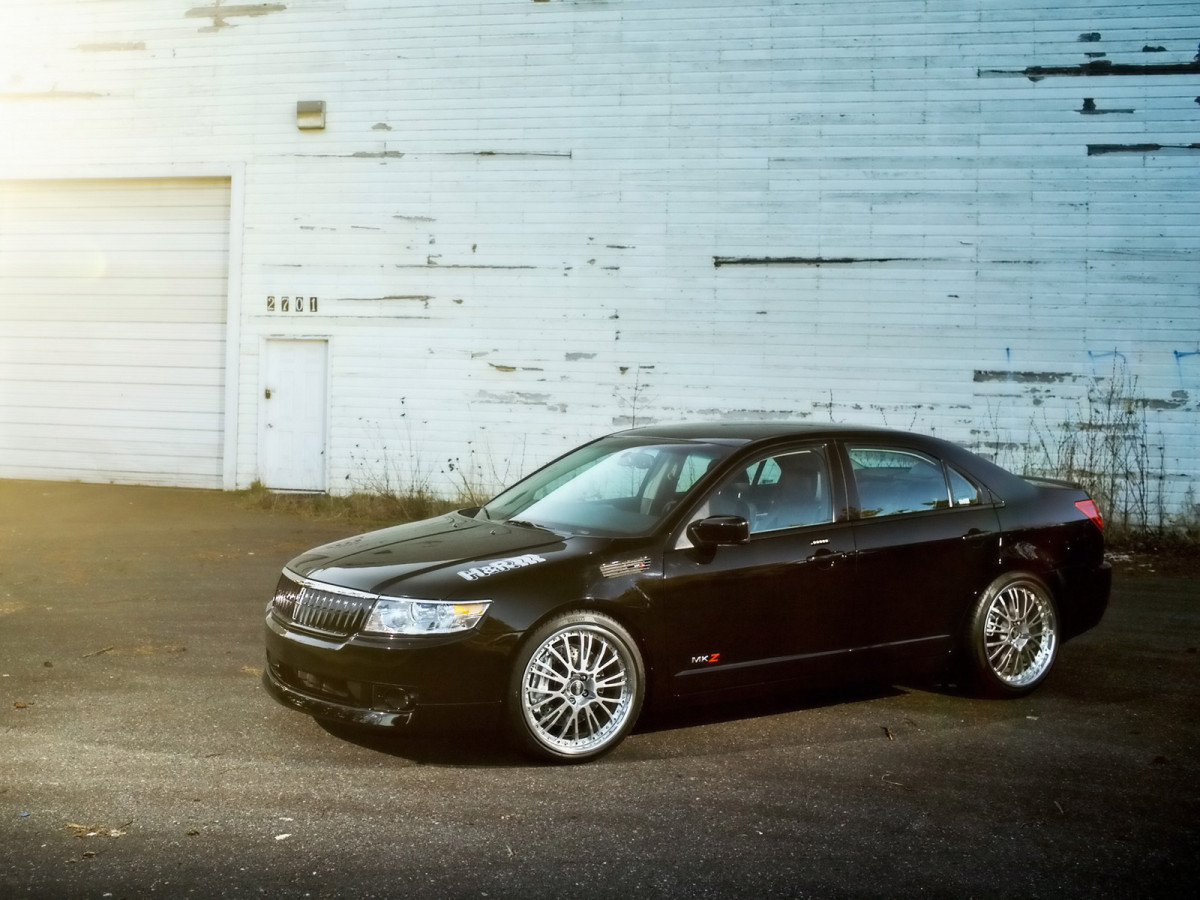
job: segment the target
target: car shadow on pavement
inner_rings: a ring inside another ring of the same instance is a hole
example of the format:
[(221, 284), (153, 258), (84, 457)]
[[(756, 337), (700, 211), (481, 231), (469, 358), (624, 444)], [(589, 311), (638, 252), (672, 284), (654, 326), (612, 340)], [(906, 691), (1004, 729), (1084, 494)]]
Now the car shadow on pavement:
[[(368, 750), (422, 765), (473, 768), (538, 767), (555, 764), (536, 761), (510, 746), (499, 728), (481, 728), (450, 732), (400, 733), (316, 719), (317, 725), (332, 736)], [(833, 690), (767, 695), (695, 706), (644, 710), (633, 734), (654, 734), (710, 725), (745, 721), (854, 703), (903, 696), (907, 691), (899, 686), (861, 685)]]
[(511, 748), (497, 730), (467, 730), (449, 733), (436, 732), (413, 734), (403, 734), (317, 719), (317, 724), (330, 735), (365, 749), (424, 765), (479, 768), (508, 767), (530, 764), (528, 758)]
[(651, 733), (775, 716), (870, 700), (901, 696), (907, 692), (902, 688), (886, 685), (858, 685), (818, 691), (785, 692), (694, 706), (685, 706), (644, 712), (634, 733)]

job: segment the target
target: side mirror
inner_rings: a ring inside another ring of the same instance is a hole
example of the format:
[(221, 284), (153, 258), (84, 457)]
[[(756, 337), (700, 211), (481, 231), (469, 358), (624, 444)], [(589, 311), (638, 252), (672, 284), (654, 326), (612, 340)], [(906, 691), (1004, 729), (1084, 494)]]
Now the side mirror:
[(710, 551), (719, 546), (742, 545), (749, 543), (750, 537), (750, 529), (748, 521), (740, 515), (715, 515), (691, 523), (687, 529), (687, 536), (697, 548)]

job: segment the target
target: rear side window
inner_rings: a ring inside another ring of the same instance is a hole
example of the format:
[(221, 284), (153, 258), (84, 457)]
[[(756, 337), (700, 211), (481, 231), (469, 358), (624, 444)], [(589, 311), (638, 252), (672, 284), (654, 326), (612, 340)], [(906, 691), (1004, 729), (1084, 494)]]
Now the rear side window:
[[(891, 448), (852, 447), (848, 449), (853, 477), (858, 491), (860, 517), (868, 518), (947, 508), (951, 506), (950, 493), (941, 462), (918, 452)], [(962, 488), (964, 498), (968, 489)], [(967, 483), (970, 491), (976, 490)]]
[(947, 466), (947, 470), (953, 505), (957, 507), (979, 505), (982, 501), (981, 491), (977, 486), (952, 467)]

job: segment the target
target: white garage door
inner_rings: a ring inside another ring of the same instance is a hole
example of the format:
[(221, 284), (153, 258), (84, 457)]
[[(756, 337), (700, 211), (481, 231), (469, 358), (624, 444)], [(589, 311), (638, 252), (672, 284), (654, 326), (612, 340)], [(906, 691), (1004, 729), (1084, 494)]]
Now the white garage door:
[(223, 417), (230, 184), (227, 178), (180, 179), (0, 181), (0, 477), (222, 487)]

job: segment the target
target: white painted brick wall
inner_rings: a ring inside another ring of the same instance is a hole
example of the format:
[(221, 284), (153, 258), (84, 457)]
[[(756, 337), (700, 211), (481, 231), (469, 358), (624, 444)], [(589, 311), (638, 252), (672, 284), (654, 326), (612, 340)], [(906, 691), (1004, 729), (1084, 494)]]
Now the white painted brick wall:
[[(1200, 236), (1196, 73), (1025, 77), (1027, 67), (1187, 65), (1200, 39), (1200, 9), (1193, 2), (1097, 3), (1092, 0), (813, 0), (805, 3), (716, 0), (483, 0), (313, 0), (260, 4), (146, 0), (0, 0), (0, 178), (244, 164), (241, 295), (237, 483), (257, 477), (258, 354), (265, 336), (329, 336), (331, 343), (330, 480), (337, 490), (368, 486), (391, 470), (450, 490), (447, 460), (459, 460), (477, 481), (507, 480), (578, 441), (625, 424), (699, 417), (783, 417), (880, 423), (935, 432), (979, 448), (1028, 444), (1084, 416), (1088, 387), (1120, 371), (1134, 389), (1125, 401), (1148, 438), (1175, 509), (1186, 501), (1200, 463)], [(296, 130), (295, 102), (325, 99), (329, 126), (317, 134)], [(318, 315), (267, 315), (266, 296), (318, 296)], [(715, 264), (715, 260), (826, 259), (825, 264)], [(1018, 465), (1036, 456), (1008, 446), (1001, 460)]]

